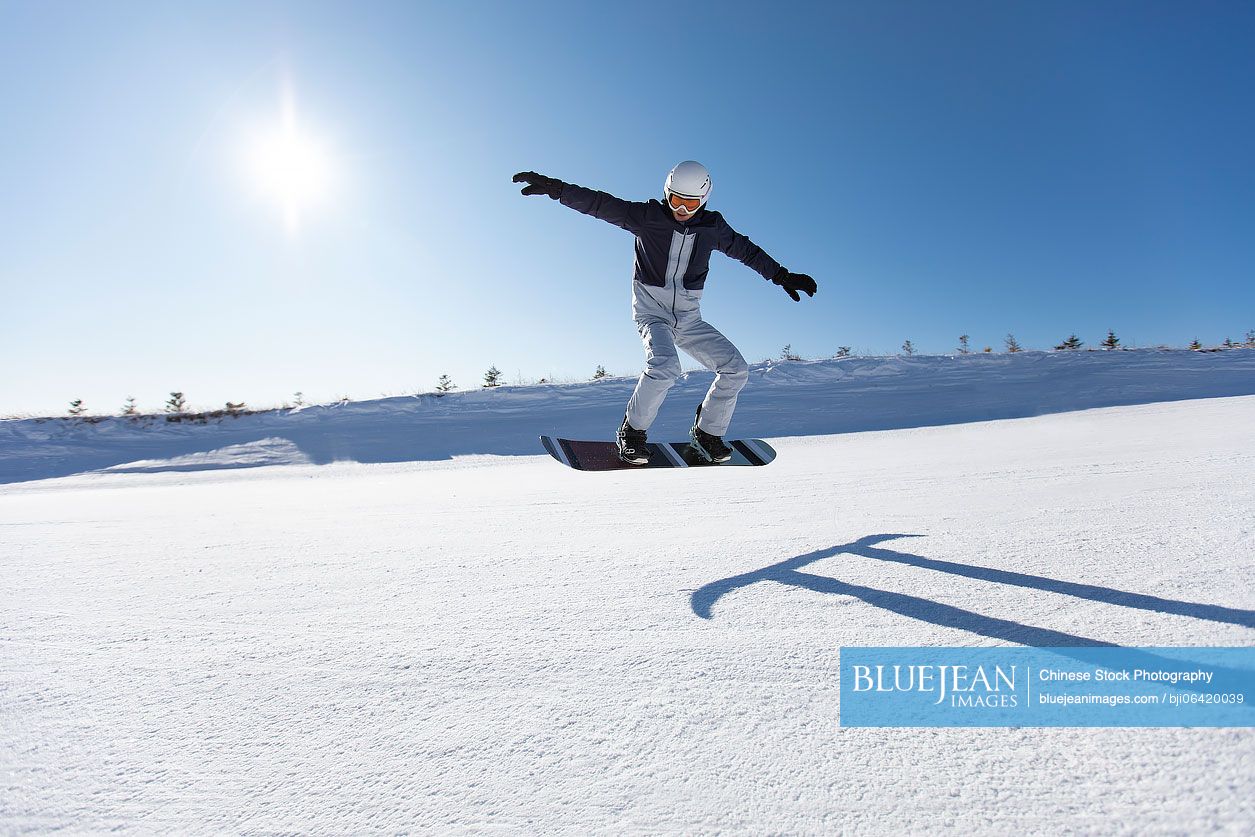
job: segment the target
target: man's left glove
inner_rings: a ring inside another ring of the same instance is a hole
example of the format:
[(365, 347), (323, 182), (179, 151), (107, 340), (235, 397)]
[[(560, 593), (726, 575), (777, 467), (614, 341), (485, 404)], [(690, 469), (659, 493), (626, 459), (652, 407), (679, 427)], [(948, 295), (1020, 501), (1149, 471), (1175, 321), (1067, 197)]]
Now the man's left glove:
[(782, 287), (794, 301), (800, 301), (799, 291), (805, 292), (809, 297), (813, 297), (817, 289), (817, 285), (813, 278), (805, 274), (791, 273), (782, 266), (772, 278), (772, 282)]
[(521, 190), (521, 194), (526, 196), (539, 195), (546, 195), (556, 201), (561, 198), (565, 182), (530, 171), (528, 172), (521, 172), (514, 175), (512, 181), (516, 183), (527, 182), (527, 186)]

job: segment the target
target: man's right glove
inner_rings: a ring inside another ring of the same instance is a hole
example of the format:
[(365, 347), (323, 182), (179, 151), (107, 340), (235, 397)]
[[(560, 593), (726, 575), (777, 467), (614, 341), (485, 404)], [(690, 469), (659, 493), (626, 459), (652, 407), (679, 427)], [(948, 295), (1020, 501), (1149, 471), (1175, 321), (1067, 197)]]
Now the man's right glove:
[(813, 297), (817, 289), (817, 284), (810, 275), (791, 273), (782, 266), (772, 278), (772, 282), (782, 287), (794, 301), (800, 301), (799, 291), (805, 292), (809, 297)]
[(516, 183), (527, 182), (527, 186), (521, 190), (521, 194), (526, 196), (539, 195), (546, 195), (556, 201), (561, 198), (565, 182), (530, 171), (528, 172), (521, 172), (514, 175), (512, 181)]

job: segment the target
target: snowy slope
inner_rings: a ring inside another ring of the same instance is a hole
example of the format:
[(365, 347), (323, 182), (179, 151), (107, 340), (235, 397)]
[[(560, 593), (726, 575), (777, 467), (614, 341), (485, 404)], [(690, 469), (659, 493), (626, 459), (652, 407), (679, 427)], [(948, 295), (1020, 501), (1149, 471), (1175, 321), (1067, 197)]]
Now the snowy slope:
[[(138, 421), (107, 419), (93, 425), (61, 419), (0, 421), (0, 483), (53, 477), (101, 469), (182, 471), (277, 464), (353, 462), (408, 462), (480, 454), (512, 455), (537, 453), (539, 434), (601, 439), (612, 438), (636, 379), (620, 378), (580, 384), (512, 386), (437, 396), (430, 394), (222, 419), (206, 425), (168, 424), (161, 418)], [(1255, 394), (1255, 349), (1220, 352), (1135, 351), (864, 358), (756, 365), (741, 397), (731, 433), (745, 437), (780, 437), (926, 426), (1039, 415), (1081, 409), (1187, 399)], [(685, 439), (694, 412), (713, 376), (705, 371), (686, 374), (677, 384), (651, 432), (651, 438)]]
[[(837, 656), (842, 645), (1047, 645), (1061, 637), (1133, 645), (1252, 645), (1255, 632), (1255, 397), (1219, 397), (933, 427), (803, 436), (822, 422), (894, 421), (894, 405), (910, 405), (909, 423), (956, 416), (959, 407), (1015, 411), (1066, 388), (1078, 398), (1148, 400), (1150, 391), (1216, 395), (1251, 384), (1244, 355), (1168, 357), (1128, 352), (1133, 364), (1168, 364), (1140, 378), (1109, 359), (978, 359), (787, 365), (759, 370), (738, 427), (770, 437), (780, 456), (769, 468), (580, 474), (541, 456), (500, 456), (474, 449), (475, 437), (512, 445), (512, 428), (536, 414), (600, 424), (627, 384), (539, 388), (258, 417), (255, 431), (162, 426), (151, 449), (105, 424), (39, 440), (50, 423), (10, 422), (4, 447), (9, 476), (0, 493), (0, 831), (151, 832), (518, 834), (726, 833), (1251, 833), (1255, 828), (1255, 738), (1250, 729), (857, 729), (838, 726)], [(286, 421), (345, 428), (375, 439), (352, 451), (396, 452), (415, 439), (392, 424), (436, 425), (423, 411), (445, 411), (462, 433), (438, 458), (331, 463)], [(980, 364), (1022, 363), (1026, 370), (1082, 362), (1053, 385), (990, 386), (962, 377)], [(19, 482), (42, 470), (80, 471), (127, 455), (128, 471)], [(997, 393), (1021, 393), (1024, 401), (997, 407)], [(677, 395), (692, 402), (701, 386), (693, 379)], [(667, 419), (682, 432), (687, 402)], [(569, 392), (605, 394), (588, 407)]]

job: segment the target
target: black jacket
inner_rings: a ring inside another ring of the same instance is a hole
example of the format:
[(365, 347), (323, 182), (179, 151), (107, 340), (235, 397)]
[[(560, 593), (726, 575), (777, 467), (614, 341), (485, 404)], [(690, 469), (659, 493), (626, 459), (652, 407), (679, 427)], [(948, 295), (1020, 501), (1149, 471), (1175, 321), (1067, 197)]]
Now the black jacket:
[(710, 252), (717, 250), (745, 264), (769, 280), (780, 270), (780, 265), (747, 237), (736, 232), (717, 211), (701, 209), (687, 222), (678, 222), (665, 204), (658, 199), (641, 202), (627, 201), (609, 194), (573, 184), (564, 184), (559, 200), (563, 205), (620, 227), (636, 235), (634, 279), (642, 284), (658, 287), (667, 286), (668, 273), (682, 273), (682, 286), (688, 290), (702, 290), (708, 273)]

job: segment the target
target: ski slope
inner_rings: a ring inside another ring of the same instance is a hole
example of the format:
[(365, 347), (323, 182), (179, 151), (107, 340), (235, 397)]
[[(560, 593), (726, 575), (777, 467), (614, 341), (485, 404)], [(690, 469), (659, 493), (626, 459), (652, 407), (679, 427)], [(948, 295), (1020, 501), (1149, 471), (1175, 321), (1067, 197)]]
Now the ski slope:
[[(1017, 358), (866, 360), (758, 367), (734, 428), (769, 438), (780, 457), (769, 467), (581, 474), (512, 447), (516, 426), (538, 435), (566, 416), (590, 432), (613, 420), (624, 381), (382, 402), (251, 417), (208, 426), (4, 422), (0, 494), (0, 830), (100, 832), (657, 834), (661, 833), (1251, 833), (1255, 828), (1255, 737), (1250, 729), (864, 729), (839, 726), (837, 660), (842, 645), (1249, 645), (1255, 642), (1255, 352), (1178, 358), (1146, 352), (1090, 356)], [(708, 376), (680, 383), (664, 418), (677, 433)], [(441, 410), (454, 438), (436, 438)]]
[[(583, 383), (516, 386), (318, 406), (210, 420), (207, 424), (167, 422), (164, 417), (94, 419), (95, 423), (64, 419), (0, 420), (0, 483), (41, 479), (97, 470), (136, 471), (200, 470), (288, 464), (368, 463), (434, 461), (472, 455), (530, 455), (539, 452), (538, 435), (596, 439), (612, 439), (635, 383), (635, 376)], [(750, 381), (740, 397), (731, 433), (741, 437), (775, 438), (929, 426), (1056, 413), (1091, 408), (1255, 394), (1255, 350), (1241, 349), (1219, 352), (1171, 350), (1092, 351), (902, 357), (863, 357), (804, 362), (766, 362), (752, 365)], [(687, 372), (676, 384), (651, 430), (651, 439), (684, 439), (713, 375), (705, 371)]]

